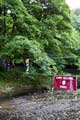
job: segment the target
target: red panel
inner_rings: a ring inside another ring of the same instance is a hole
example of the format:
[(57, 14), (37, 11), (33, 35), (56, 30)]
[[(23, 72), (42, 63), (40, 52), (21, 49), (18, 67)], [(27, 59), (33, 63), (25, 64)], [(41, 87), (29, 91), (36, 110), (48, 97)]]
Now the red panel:
[(76, 91), (77, 87), (77, 80), (75, 76), (55, 76), (53, 82), (53, 88), (56, 89), (61, 89), (65, 90)]

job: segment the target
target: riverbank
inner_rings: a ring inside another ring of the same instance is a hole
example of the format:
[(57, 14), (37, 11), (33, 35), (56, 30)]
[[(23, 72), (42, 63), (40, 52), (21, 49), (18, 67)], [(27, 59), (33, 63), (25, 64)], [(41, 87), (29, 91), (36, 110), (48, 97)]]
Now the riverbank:
[[(10, 120), (79, 120), (80, 118), (80, 96), (78, 95), (76, 100), (74, 94), (70, 93), (68, 93), (64, 92), (64, 95), (62, 94), (58, 91), (53, 93), (51, 92), (45, 93), (41, 93), (27, 94), (24, 96), (22, 96), (15, 98), (10, 99), (3, 102), (0, 102), (0, 120), (7, 120), (5, 119)], [(62, 90), (61, 92), (63, 93)]]

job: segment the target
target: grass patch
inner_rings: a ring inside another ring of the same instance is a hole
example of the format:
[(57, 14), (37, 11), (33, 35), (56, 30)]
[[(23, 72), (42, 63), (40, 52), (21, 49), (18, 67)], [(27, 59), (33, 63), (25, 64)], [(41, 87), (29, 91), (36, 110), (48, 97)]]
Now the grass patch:
[(0, 78), (0, 93), (5, 94), (9, 96), (12, 96), (14, 94), (16, 95), (22, 93), (20, 94), (27, 92), (27, 91), (29, 92), (38, 90), (38, 91), (44, 88), (48, 88), (47, 89), (51, 88), (52, 82), (52, 78), (53, 76), (44, 75), (44, 74), (42, 75), (37, 73), (35, 74), (31, 74), (27, 73), (27, 74), (18, 70), (19, 71), (14, 70), (13, 71), (7, 72), (8, 71), (4, 72), (0, 72), (1, 77)]
[(80, 89), (77, 89), (76, 94), (76, 95), (80, 95)]

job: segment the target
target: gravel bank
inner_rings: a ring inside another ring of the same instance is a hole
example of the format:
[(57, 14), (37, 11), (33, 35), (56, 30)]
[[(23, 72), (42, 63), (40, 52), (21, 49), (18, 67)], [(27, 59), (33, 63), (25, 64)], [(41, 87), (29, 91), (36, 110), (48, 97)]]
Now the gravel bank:
[(63, 93), (56, 92), (56, 93), (52, 94), (54, 93), (36, 93), (23, 96), (11, 99), (12, 100), (5, 101), (0, 103), (0, 120), (80, 120), (80, 101), (79, 96), (75, 101), (74, 96), (72, 93), (64, 93), (64, 96)]

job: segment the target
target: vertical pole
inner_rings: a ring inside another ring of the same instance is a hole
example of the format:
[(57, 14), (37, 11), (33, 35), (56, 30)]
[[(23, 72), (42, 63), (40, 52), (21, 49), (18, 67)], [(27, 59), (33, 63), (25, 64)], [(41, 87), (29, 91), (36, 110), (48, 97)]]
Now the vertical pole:
[[(75, 90), (74, 94), (75, 98), (75, 102), (76, 101), (78, 100), (77, 95)], [(77, 88), (77, 76), (76, 78), (76, 90)]]
[(70, 91), (72, 92), (73, 91), (73, 87), (72, 83), (74, 83), (72, 81), (74, 80), (70, 79)]

